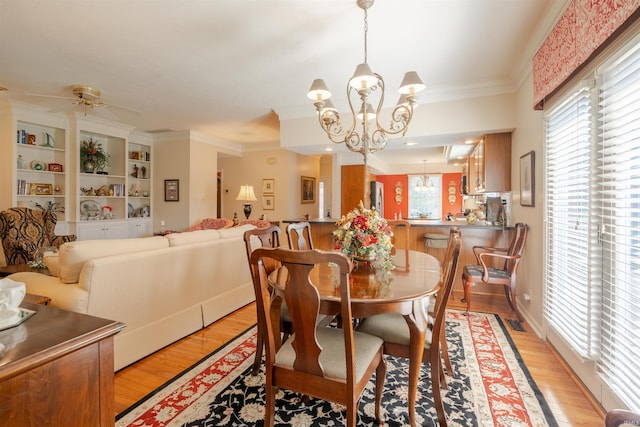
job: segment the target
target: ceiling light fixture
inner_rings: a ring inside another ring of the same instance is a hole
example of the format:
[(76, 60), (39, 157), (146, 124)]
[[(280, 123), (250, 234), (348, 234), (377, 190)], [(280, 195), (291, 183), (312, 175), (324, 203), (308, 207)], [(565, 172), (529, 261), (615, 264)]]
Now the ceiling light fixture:
[(435, 187), (432, 181), (426, 172), (426, 164), (427, 160), (423, 160), (424, 164), (424, 175), (416, 182), (415, 191), (418, 192), (422, 192), (435, 191)]
[[(351, 111), (352, 123), (348, 130), (344, 129), (338, 112), (330, 101), (331, 93), (322, 79), (314, 80), (307, 96), (314, 101), (320, 125), (327, 134), (330, 140), (335, 143), (344, 143), (350, 151), (361, 153), (367, 166), (367, 154), (382, 150), (386, 146), (389, 135), (405, 135), (417, 104), (417, 93), (424, 90), (425, 86), (415, 71), (408, 71), (405, 75), (399, 89), (401, 96), (391, 115), (391, 123), (387, 129), (380, 124), (380, 114), (384, 99), (384, 93), (385, 85), (382, 76), (372, 71), (367, 62), (367, 36), (368, 28), (367, 11), (373, 4), (375, 0), (356, 0), (357, 5), (364, 10), (364, 63), (358, 65), (354, 74), (348, 82), (347, 87), (347, 97)], [(369, 96), (379, 89), (379, 98), (375, 111), (370, 103)], [(360, 108), (354, 108), (354, 101), (357, 102), (356, 93), (360, 100)], [(362, 127), (361, 131), (354, 130), (359, 121)], [(369, 122), (375, 120), (375, 124), (371, 122), (371, 129)]]

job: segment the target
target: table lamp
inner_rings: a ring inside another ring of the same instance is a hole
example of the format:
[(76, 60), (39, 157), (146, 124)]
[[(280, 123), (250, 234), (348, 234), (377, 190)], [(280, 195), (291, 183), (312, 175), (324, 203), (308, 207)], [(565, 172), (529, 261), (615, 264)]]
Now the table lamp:
[(464, 199), (463, 207), (467, 212), (466, 218), (468, 223), (470, 224), (474, 224), (477, 220), (477, 216), (475, 212), (477, 208), (477, 204), (475, 198), (471, 197)]
[(241, 185), (240, 190), (235, 200), (246, 202), (244, 204), (244, 213), (247, 220), (248, 220), (252, 210), (252, 205), (248, 202), (252, 201), (256, 201), (257, 199), (254, 192), (253, 186), (249, 185)]

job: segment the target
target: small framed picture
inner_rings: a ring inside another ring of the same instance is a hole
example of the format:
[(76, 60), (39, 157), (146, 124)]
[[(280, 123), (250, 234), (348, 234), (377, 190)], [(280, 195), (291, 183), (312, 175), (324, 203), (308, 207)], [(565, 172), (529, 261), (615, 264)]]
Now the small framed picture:
[(133, 160), (138, 160), (140, 159), (139, 152), (135, 151), (131, 151), (130, 153), (129, 151), (129, 158)]
[(32, 183), (30, 187), (30, 194), (33, 195), (52, 195), (53, 193), (53, 188), (51, 184), (37, 183)]
[(164, 201), (179, 201), (179, 179), (164, 179), (165, 190)]
[(301, 204), (311, 203), (315, 203), (315, 195), (316, 177), (309, 177), (301, 176)]
[(61, 164), (53, 163), (49, 163), (48, 166), (48, 170), (52, 172), (63, 172), (63, 165)]
[(262, 198), (262, 209), (265, 210), (274, 210), (275, 208), (275, 199), (274, 195), (263, 195)]
[(275, 186), (275, 180), (273, 179), (263, 179), (262, 182), (262, 193), (265, 194), (274, 194)]
[(530, 151), (530, 152), (520, 157), (520, 206), (535, 206), (535, 151)]

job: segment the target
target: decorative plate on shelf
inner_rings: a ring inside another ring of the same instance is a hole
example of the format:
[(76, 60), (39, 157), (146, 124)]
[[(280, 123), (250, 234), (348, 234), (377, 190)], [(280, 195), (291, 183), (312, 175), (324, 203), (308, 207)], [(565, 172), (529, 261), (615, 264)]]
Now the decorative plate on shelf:
[(128, 218), (132, 218), (134, 215), (134, 208), (132, 204), (130, 203), (128, 203)]
[(47, 166), (46, 163), (38, 160), (33, 160), (30, 164), (32, 170), (41, 171), (42, 171), (46, 170)]
[(101, 209), (101, 205), (97, 201), (93, 200), (86, 200), (81, 202), (80, 207), (80, 211), (82, 215), (88, 218), (92, 218), (97, 217), (100, 213)]

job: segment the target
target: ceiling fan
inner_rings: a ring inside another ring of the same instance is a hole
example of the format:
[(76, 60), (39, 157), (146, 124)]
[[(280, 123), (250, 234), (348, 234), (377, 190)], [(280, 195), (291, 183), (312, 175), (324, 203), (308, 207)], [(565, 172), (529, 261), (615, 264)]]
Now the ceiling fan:
[(143, 114), (139, 111), (125, 107), (113, 104), (108, 104), (101, 101), (101, 90), (93, 86), (81, 84), (74, 84), (71, 86), (73, 97), (39, 94), (30, 93), (26, 95), (50, 98), (64, 99), (73, 101), (71, 107), (67, 107), (51, 110), (51, 112), (57, 112), (80, 106), (84, 107), (84, 113), (87, 114), (87, 109), (91, 110), (100, 107), (108, 109), (119, 110), (123, 112), (135, 115), (139, 115)]

